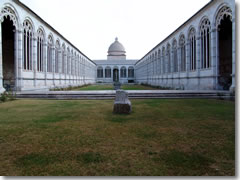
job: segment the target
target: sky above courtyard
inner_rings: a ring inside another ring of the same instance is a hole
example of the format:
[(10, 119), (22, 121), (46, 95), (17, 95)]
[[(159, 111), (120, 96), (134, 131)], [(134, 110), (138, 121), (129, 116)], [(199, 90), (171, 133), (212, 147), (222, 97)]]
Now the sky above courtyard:
[(127, 59), (140, 59), (155, 46), (169, 35), (205, 5), (210, 1), (208, 0), (126, 0), (20, 0), (36, 13), (66, 38), (81, 51), (91, 59), (106, 59), (108, 48), (117, 36), (119, 41), (123, 44), (126, 50)]

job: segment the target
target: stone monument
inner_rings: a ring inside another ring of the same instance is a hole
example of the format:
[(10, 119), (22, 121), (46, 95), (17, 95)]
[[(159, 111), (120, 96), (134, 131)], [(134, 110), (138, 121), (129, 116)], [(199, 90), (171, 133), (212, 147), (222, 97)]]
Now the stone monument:
[(120, 114), (127, 114), (131, 113), (131, 103), (129, 99), (128, 98), (128, 93), (123, 90), (117, 90), (116, 92), (116, 96), (115, 100), (114, 105), (113, 113)]

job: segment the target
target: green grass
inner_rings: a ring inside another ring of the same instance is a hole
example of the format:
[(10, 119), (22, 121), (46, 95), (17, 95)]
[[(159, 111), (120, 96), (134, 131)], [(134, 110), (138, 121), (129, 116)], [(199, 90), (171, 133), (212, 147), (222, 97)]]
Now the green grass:
[[(114, 89), (113, 85), (109, 84), (110, 85), (103, 84), (101, 85), (90, 85), (82, 87), (73, 88), (70, 90), (77, 91), (81, 91), (98, 90), (114, 90)], [(137, 85), (123, 85), (120, 87), (124, 90), (157, 90), (157, 88), (149, 87), (151, 86)]]
[(5, 176), (43, 176), (64, 176), (68, 175), (77, 176), (95, 176), (110, 175), (125, 176), (129, 175), (136, 176), (142, 175), (170, 176), (184, 175), (193, 176), (205, 176), (209, 175), (220, 176), (235, 176), (235, 106), (233, 102), (216, 100), (180, 99), (173, 100), (161, 99), (150, 99), (148, 100), (132, 100), (133, 112), (129, 115), (117, 115), (112, 113), (113, 105), (113, 100), (80, 100), (65, 101), (45, 100), (19, 100), (0, 103), (0, 175)]

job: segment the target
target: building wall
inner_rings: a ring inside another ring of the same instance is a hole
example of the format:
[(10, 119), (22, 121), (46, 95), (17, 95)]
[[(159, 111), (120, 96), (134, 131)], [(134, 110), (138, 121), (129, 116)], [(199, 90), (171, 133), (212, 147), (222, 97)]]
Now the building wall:
[[(221, 89), (218, 83), (219, 69), (218, 70), (219, 65), (218, 34), (218, 27), (219, 23), (218, 21), (222, 15), (230, 16), (232, 21), (232, 83), (230, 90), (235, 90), (235, 0), (215, 0), (212, 1), (164, 40), (161, 42), (149, 52), (139, 61), (135, 65), (137, 83), (142, 83), (156, 86), (171, 87), (169, 88), (180, 89), (205, 90), (214, 89)], [(201, 67), (202, 60), (201, 53), (201, 26), (207, 18), (210, 23), (210, 58), (208, 59), (211, 63), (210, 67), (206, 68)], [(192, 70), (190, 68), (190, 46), (191, 46), (189, 37), (191, 28), (195, 30), (196, 44), (196, 69)], [(181, 71), (181, 48), (179, 44), (182, 36), (184, 37), (185, 41), (184, 43), (185, 47), (185, 70)], [(176, 50), (177, 56), (177, 72), (174, 71), (174, 49), (173, 47), (176, 40), (177, 44)], [(168, 48), (170, 48), (170, 56), (166, 53)], [(168, 69), (170, 65), (170, 71), (165, 72), (164, 69)]]
[[(54, 87), (77, 86), (85, 84), (95, 83), (96, 77), (96, 64), (80, 51), (66, 39), (49, 25), (42, 20), (36, 14), (16, 0), (0, 0), (0, 22), (4, 22), (4, 17), (10, 17), (15, 27), (14, 44), (15, 87), (13, 88), (16, 90), (41, 89), (48, 89)], [(24, 68), (24, 31), (25, 27), (23, 23), (27, 21), (30, 25), (32, 30), (31, 47), (31, 57), (32, 69), (30, 70)], [(37, 47), (39, 30), (43, 31), (43, 47), (42, 51), (43, 55), (43, 70), (38, 71), (37, 66), (37, 62), (38, 52)], [(4, 92), (3, 81), (3, 73), (6, 69), (3, 70), (2, 41), (2, 29), (0, 25), (0, 92)], [(51, 48), (52, 68), (52, 72), (47, 72), (47, 65), (48, 58), (47, 51), (48, 47)], [(58, 62), (58, 66), (59, 72), (55, 72), (56, 62)], [(60, 70), (70, 68), (70, 72), (63, 72)], [(53, 43), (48, 46), (49, 40), (52, 39)], [(58, 61), (56, 60), (56, 53), (58, 53)], [(70, 63), (67, 63), (68, 58), (71, 60)]]

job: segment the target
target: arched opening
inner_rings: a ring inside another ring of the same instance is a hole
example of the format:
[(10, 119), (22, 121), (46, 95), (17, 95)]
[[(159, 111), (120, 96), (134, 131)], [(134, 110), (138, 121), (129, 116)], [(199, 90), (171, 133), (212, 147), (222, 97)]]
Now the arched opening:
[(111, 68), (110, 67), (106, 67), (105, 70), (105, 78), (111, 78)]
[(232, 22), (230, 18), (230, 16), (225, 16), (225, 14), (222, 20), (221, 20), (219, 25), (218, 28), (218, 37), (219, 51), (218, 49), (219, 55), (219, 67), (218, 80), (219, 88), (225, 90), (229, 90), (230, 87), (232, 83), (232, 76), (231, 78), (232, 70)]
[(97, 70), (97, 78), (103, 78), (103, 68), (102, 67), (98, 67)]
[(121, 67), (121, 71), (120, 73), (121, 77), (120, 75), (121, 78), (126, 78), (126, 67)]
[(119, 69), (115, 68), (113, 70), (113, 81), (115, 82), (119, 82)]
[(7, 91), (14, 90), (15, 86), (15, 80), (14, 59), (15, 59), (14, 54), (14, 42), (15, 36), (14, 38), (15, 27), (9, 16), (5, 17), (4, 16), (4, 20), (2, 23), (2, 52), (3, 60), (2, 64), (3, 68), (3, 86), (6, 90)]

